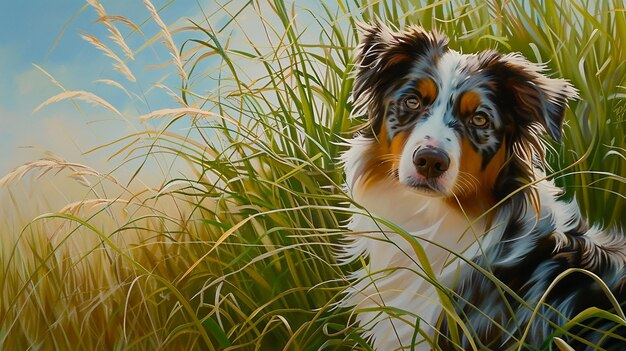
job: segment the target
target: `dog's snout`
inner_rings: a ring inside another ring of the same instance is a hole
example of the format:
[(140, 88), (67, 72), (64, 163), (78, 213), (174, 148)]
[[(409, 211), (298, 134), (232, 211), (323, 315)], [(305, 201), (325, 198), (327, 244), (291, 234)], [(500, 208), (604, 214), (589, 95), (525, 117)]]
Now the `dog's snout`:
[(428, 179), (436, 178), (448, 170), (450, 164), (450, 160), (448, 154), (440, 148), (429, 146), (425, 146), (416, 150), (413, 155), (413, 161), (418, 173)]

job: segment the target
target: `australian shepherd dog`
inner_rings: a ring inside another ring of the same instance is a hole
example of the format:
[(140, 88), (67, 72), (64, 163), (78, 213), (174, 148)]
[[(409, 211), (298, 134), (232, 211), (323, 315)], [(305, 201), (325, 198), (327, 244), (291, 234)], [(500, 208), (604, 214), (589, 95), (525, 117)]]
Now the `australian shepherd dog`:
[[(354, 319), (376, 350), (462, 350), (553, 349), (553, 341), (562, 348), (626, 350), (626, 331), (621, 304), (626, 300), (626, 242), (621, 231), (610, 232), (586, 225), (575, 202), (559, 200), (560, 190), (547, 180), (542, 132), (560, 143), (564, 114), (569, 99), (577, 98), (577, 91), (565, 80), (546, 77), (543, 66), (531, 63), (519, 54), (501, 54), (490, 50), (466, 55), (449, 48), (446, 36), (414, 26), (398, 32), (380, 23), (362, 26), (356, 63), (353, 93), (354, 115), (367, 116), (368, 123), (354, 136), (344, 157), (347, 189), (357, 204), (348, 227), (352, 232), (338, 258), (359, 265), (341, 305), (354, 310)], [(612, 311), (612, 317), (606, 317), (600, 311)]]

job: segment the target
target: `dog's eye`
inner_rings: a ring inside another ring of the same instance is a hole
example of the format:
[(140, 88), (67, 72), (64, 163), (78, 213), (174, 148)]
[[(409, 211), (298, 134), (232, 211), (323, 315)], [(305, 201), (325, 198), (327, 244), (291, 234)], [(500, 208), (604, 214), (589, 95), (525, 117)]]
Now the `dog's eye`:
[(413, 95), (406, 98), (405, 97), (404, 104), (408, 109), (414, 110), (418, 110), (421, 106), (421, 103), (418, 97)]
[(488, 126), (489, 122), (488, 118), (483, 114), (482, 113), (478, 113), (476, 114), (475, 114), (470, 118), (469, 123), (477, 127), (483, 128)]

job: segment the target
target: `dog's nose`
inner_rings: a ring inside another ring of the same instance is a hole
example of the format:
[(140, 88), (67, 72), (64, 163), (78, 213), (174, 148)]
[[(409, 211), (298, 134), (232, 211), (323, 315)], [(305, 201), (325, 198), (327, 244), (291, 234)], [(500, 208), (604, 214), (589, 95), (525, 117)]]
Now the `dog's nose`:
[(446, 152), (439, 148), (428, 146), (424, 146), (416, 150), (413, 155), (413, 159), (417, 172), (428, 179), (436, 178), (449, 169), (450, 160)]

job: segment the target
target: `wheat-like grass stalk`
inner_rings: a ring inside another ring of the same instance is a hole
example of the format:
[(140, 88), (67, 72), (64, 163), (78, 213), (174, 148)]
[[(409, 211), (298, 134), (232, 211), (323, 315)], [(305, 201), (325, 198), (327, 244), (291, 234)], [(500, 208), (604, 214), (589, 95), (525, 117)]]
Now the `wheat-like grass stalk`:
[(166, 47), (169, 51), (175, 65), (182, 80), (185, 81), (188, 79), (187, 74), (184, 68), (180, 55), (169, 30), (165, 23), (161, 19), (153, 4), (148, 0), (144, 0), (144, 4), (150, 13), (152, 18), (161, 30), (161, 35), (163, 38), (163, 42)]
[(66, 91), (66, 90), (51, 74), (37, 64), (33, 64), (34, 67), (48, 77), (52, 83), (61, 89), (61, 90)]
[(89, 199), (73, 202), (68, 204), (58, 211), (61, 214), (70, 214), (74, 216), (78, 215), (80, 211), (91, 211), (97, 207), (102, 206), (109, 205), (115, 203), (122, 203), (127, 204), (131, 202), (123, 199)]
[(59, 171), (67, 170), (71, 171), (70, 176), (80, 182), (83, 186), (91, 187), (92, 185), (87, 178), (87, 176), (92, 176), (103, 179), (107, 179), (118, 185), (118, 180), (111, 175), (105, 175), (86, 165), (67, 161), (51, 154), (50, 156), (36, 161), (30, 162), (18, 167), (0, 179), (0, 188), (7, 186), (10, 183), (19, 181), (21, 179), (28, 173), (35, 170), (39, 170), (39, 173), (37, 177), (41, 178), (46, 174), (52, 171), (61, 172)]
[(88, 42), (98, 49), (105, 53), (106, 56), (112, 58), (115, 62), (113, 65), (114, 69), (122, 73), (129, 81), (134, 82), (137, 80), (128, 67), (121, 58), (103, 43), (96, 38), (94, 35), (84, 34), (80, 36)]
[[(138, 26), (126, 17), (120, 16), (108, 15), (104, 15), (99, 18), (96, 22), (110, 23), (109, 25), (113, 22), (119, 22), (127, 26), (133, 30), (143, 36), (143, 33), (139, 26)], [(129, 51), (131, 55), (128, 57), (133, 60), (132, 50), (129, 49), (125, 51)], [(116, 28), (115, 30), (119, 33), (119, 32)]]
[(134, 54), (125, 41), (122, 35), (117, 28), (113, 25), (112, 21), (118, 21), (127, 25), (131, 28), (137, 32), (141, 33), (140, 29), (131, 21), (121, 16), (108, 16), (102, 4), (96, 0), (87, 0), (88, 4), (92, 6), (96, 11), (99, 17), (97, 21), (104, 24), (107, 28), (110, 34), (109, 38), (113, 40), (122, 50), (127, 57), (132, 60), (134, 59)]
[(225, 120), (230, 122), (236, 125), (238, 122), (228, 117), (222, 116), (218, 114), (208, 111), (196, 108), (190, 107), (180, 107), (182, 108), (164, 109), (153, 111), (145, 115), (140, 116), (140, 120), (145, 121), (156, 118), (159, 118), (167, 116), (173, 116), (173, 118), (178, 118), (187, 115), (197, 116), (204, 117), (213, 117)]
[(119, 89), (125, 93), (129, 98), (133, 98), (131, 94), (123, 85), (118, 82), (111, 79), (98, 79), (93, 82), (97, 83), (101, 83), (113, 86)]
[(69, 99), (75, 99), (84, 101), (90, 103), (94, 105), (99, 105), (120, 116), (122, 115), (115, 107), (105, 100), (98, 96), (90, 92), (84, 91), (66, 91), (49, 98), (39, 105), (33, 110), (33, 114), (37, 112), (47, 105)]

